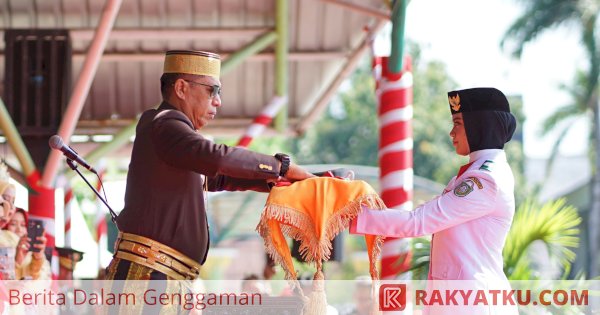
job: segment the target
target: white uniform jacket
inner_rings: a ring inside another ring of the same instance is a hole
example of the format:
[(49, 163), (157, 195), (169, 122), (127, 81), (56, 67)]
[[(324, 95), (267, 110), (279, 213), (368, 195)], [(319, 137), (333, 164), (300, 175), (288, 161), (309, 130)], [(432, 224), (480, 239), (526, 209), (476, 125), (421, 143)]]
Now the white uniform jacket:
[(503, 271), (503, 261), (502, 252), (515, 210), (514, 191), (514, 179), (503, 150), (495, 149), (475, 151), (470, 154), (470, 165), (465, 172), (451, 179), (441, 195), (411, 211), (392, 210), (382, 211), (366, 209), (352, 222), (350, 233), (380, 235), (399, 238), (414, 237), (432, 234), (430, 269), (429, 278), (435, 280), (476, 280), (480, 283), (501, 282), (506, 283), (506, 277)]

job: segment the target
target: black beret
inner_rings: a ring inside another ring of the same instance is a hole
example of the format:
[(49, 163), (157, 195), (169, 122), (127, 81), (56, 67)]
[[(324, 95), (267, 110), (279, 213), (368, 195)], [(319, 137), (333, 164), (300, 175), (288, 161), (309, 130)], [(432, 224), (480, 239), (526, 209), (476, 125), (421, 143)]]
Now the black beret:
[(493, 111), (510, 112), (509, 104), (507, 98), (502, 92), (494, 88), (470, 88), (472, 89), (467, 89), (448, 92), (448, 98), (450, 109), (452, 114), (468, 112), (483, 111)]

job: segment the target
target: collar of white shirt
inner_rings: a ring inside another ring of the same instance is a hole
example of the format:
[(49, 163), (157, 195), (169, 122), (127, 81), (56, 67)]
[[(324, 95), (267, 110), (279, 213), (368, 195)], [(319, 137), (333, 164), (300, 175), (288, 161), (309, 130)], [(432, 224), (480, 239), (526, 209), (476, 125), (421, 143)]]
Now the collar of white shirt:
[(469, 163), (471, 163), (481, 159), (492, 160), (501, 162), (505, 162), (506, 160), (506, 155), (503, 149), (486, 149), (484, 150), (480, 150), (473, 152), (472, 151), (469, 155)]

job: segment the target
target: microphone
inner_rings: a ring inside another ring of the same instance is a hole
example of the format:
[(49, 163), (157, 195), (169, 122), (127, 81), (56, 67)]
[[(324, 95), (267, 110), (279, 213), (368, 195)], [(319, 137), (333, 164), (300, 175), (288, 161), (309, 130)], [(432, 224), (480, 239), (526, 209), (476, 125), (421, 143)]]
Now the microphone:
[(76, 162), (80, 165), (93, 173), (97, 174), (96, 170), (86, 162), (83, 158), (79, 156), (77, 152), (67, 145), (65, 145), (61, 137), (57, 135), (53, 135), (49, 140), (49, 145), (52, 149), (59, 150), (69, 159)]

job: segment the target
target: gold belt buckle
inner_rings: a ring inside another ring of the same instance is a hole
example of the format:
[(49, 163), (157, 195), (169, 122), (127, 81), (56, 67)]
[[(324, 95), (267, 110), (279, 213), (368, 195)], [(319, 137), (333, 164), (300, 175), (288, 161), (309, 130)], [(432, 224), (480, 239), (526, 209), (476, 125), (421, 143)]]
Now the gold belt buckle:
[[(155, 242), (151, 242), (149, 247), (150, 251), (151, 257), (147, 257), (147, 261), (152, 264), (154, 263), (156, 259), (159, 259), (160, 260), (161, 256), (160, 258), (159, 248)], [(164, 262), (164, 259), (162, 259), (161, 262), (165, 263)]]
[(166, 263), (166, 257), (156, 250), (152, 247), (147, 247), (143, 245), (139, 244), (134, 244), (133, 248), (132, 249), (137, 253), (145, 258), (148, 263), (152, 265), (158, 260), (163, 263)]

